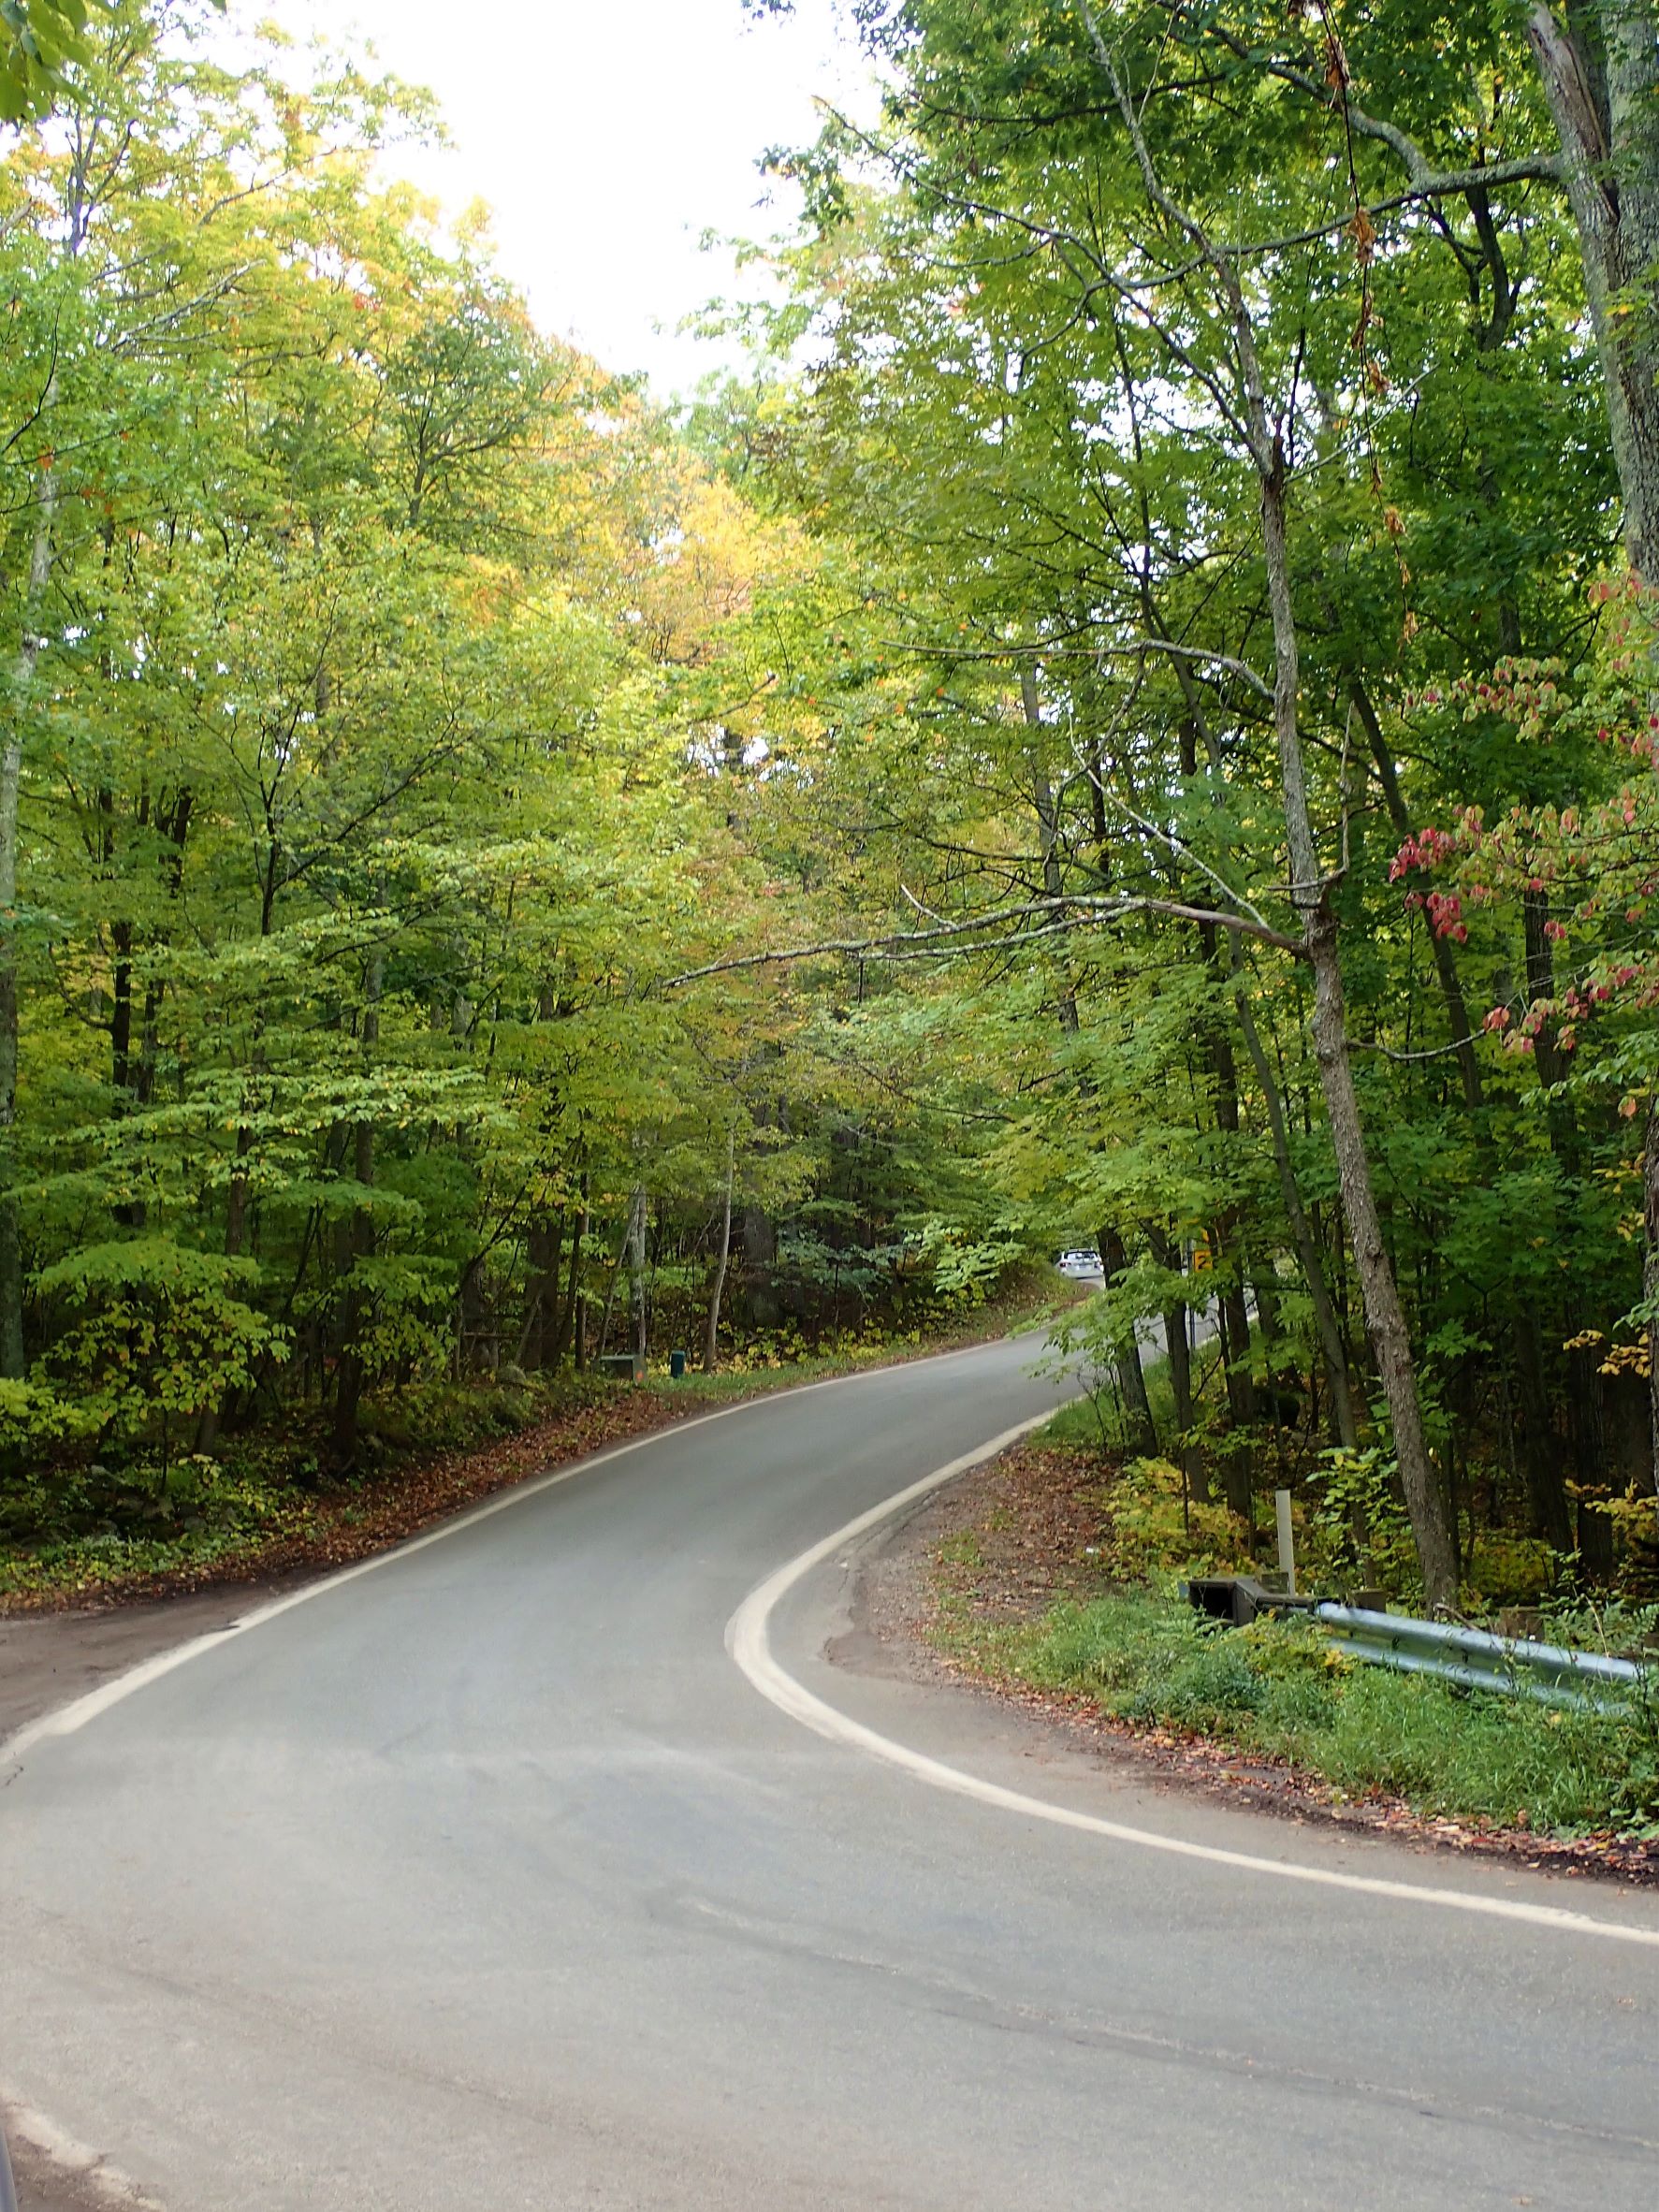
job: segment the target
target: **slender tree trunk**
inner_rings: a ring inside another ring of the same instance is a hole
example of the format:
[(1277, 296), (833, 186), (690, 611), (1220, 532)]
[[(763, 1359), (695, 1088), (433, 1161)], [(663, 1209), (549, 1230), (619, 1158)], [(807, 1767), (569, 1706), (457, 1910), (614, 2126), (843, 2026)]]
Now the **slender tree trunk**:
[[(54, 465), (47, 458), (37, 472), (36, 507), (12, 712), (0, 743), (0, 1378), (22, 1379), (25, 1365), (22, 1320), (23, 1279), (20, 1222), (14, 1188), (18, 1166), (15, 1136), (20, 1041), (17, 924), (20, 789), (25, 718), (30, 710), (34, 677), (45, 641), (39, 627), (54, 557), (53, 539), (57, 495)], [(49, 411), (56, 396), (55, 373), (49, 381), (42, 407)]]
[(749, 1316), (755, 1328), (764, 1331), (777, 1327), (780, 1309), (774, 1274), (777, 1248), (776, 1230), (770, 1217), (759, 1203), (750, 1203), (742, 1211), (743, 1244)]
[(633, 1351), (637, 1365), (642, 1371), (647, 1354), (648, 1323), (645, 1277), (648, 1200), (644, 1186), (637, 1186), (633, 1193), (627, 1244), (627, 1251), (633, 1319)]
[[(1191, 1433), (1195, 1422), (1189, 1335), (1189, 1307), (1179, 1301), (1163, 1308), (1161, 1317), (1165, 1335), (1167, 1361), (1176, 1427), (1179, 1433), (1179, 1462), (1193, 1497), (1208, 1502), (1211, 1492), (1202, 1452)], [(1161, 1229), (1149, 1225), (1148, 1235), (1157, 1265), (1170, 1273), (1182, 1272), (1182, 1253), (1172, 1239)]]
[[(1532, 0), (1526, 32), (1564, 152), (1567, 196), (1576, 225), (1607, 403), (1612, 449), (1623, 496), (1625, 545), (1631, 569), (1645, 584), (1659, 584), (1659, 15), (1643, 0), (1590, 11), (1568, 5), (1562, 22), (1546, 0)], [(1594, 51), (1592, 22), (1601, 27), (1603, 53)]]
[(1260, 472), (1262, 534), (1275, 649), (1274, 720), (1294, 902), (1302, 915), (1304, 950), (1314, 977), (1313, 1040), (1372, 1351), (1390, 1417), (1393, 1444), (1430, 1608), (1449, 1608), (1456, 1601), (1458, 1577), (1450, 1529), (1425, 1436), (1408, 1329), (1376, 1207), (1372, 1173), (1348, 1051), (1337, 925), (1312, 831), (1298, 718), (1298, 648), (1288, 557), (1283, 449), (1276, 437), (1271, 441), (1271, 464)]
[[(1114, 1362), (1124, 1404), (1130, 1448), (1143, 1456), (1157, 1456), (1159, 1447), (1146, 1387), (1138, 1341), (1132, 1332), (1114, 1350)], [(1128, 1262), (1123, 1238), (1114, 1228), (1103, 1228), (1099, 1233), (1107, 1292), (1128, 1272)]]
[(1327, 1283), (1319, 1248), (1303, 1207), (1289, 1150), (1288, 1132), (1279, 1090), (1248, 1002), (1247, 986), (1241, 968), (1242, 956), (1234, 945), (1235, 997), (1245, 1046), (1263, 1097), (1281, 1195), (1309, 1293), (1330, 1390), (1338, 1441), (1350, 1450), (1358, 1448), (1359, 1435), (1342, 1333)]
[(721, 1303), (729, 1263), (735, 1174), (735, 1127), (728, 1133), (728, 1158), (724, 1188), (720, 1237), (707, 1315), (703, 1364), (706, 1372), (714, 1372), (718, 1356), (718, 1338)]
[(565, 1227), (563, 1212), (555, 1212), (549, 1220), (545, 1217), (530, 1230), (527, 1238), (527, 1296), (517, 1357), (517, 1364), (539, 1371), (549, 1363), (549, 1346), (557, 1326), (561, 1258)]
[(586, 1180), (584, 1176), (584, 1202), (576, 1216), (569, 1260), (565, 1293), (549, 1364), (556, 1368), (561, 1365), (567, 1351), (575, 1345), (575, 1364), (579, 1369), (583, 1362), (577, 1322), (580, 1288), (580, 1273), (589, 1222), (586, 1205)]

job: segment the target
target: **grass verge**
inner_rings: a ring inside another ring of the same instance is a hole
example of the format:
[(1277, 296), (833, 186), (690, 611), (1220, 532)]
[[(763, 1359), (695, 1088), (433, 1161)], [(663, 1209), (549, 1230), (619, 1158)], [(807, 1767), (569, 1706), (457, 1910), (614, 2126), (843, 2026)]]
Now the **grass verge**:
[(1555, 1710), (1523, 1699), (1485, 1695), (1353, 1662), (1310, 1628), (1264, 1623), (1238, 1630), (1202, 1622), (1181, 1601), (1132, 1592), (1055, 1606), (1035, 1623), (978, 1631), (960, 1623), (946, 1632), (947, 1645), (982, 1673), (1030, 1688), (1082, 1695), (1118, 1720), (1222, 1742), (1241, 1752), (1312, 1770), (1345, 1797), (1400, 1798), (1420, 1814), (1567, 1835), (1605, 1832), (1659, 1838), (1659, 1703), (1637, 1698), (1623, 1712)]
[(1168, 1745), (1218, 1748), (1219, 1759), (1260, 1763), (1321, 1801), (1405, 1809), (1414, 1819), (1544, 1837), (1629, 1839), (1649, 1849), (1659, 1840), (1659, 1693), (1606, 1711), (1564, 1710), (1395, 1673), (1354, 1660), (1305, 1622), (1263, 1622), (1241, 1630), (1202, 1620), (1170, 1588), (1125, 1586), (1150, 1529), (1136, 1481), (1107, 1472), (1093, 1456), (1042, 1443), (1019, 1448), (967, 1492), (961, 1520), (937, 1545), (932, 1564), (932, 1640), (953, 1666), (997, 1687), (1050, 1700)]

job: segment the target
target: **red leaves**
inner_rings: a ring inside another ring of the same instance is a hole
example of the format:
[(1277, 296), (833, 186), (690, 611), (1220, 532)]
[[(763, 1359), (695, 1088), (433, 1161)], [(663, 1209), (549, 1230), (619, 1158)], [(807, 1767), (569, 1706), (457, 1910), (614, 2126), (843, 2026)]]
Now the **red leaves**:
[(1458, 838), (1431, 825), (1404, 840), (1390, 866), (1390, 880), (1395, 881), (1414, 868), (1431, 869), (1443, 865), (1458, 851)]

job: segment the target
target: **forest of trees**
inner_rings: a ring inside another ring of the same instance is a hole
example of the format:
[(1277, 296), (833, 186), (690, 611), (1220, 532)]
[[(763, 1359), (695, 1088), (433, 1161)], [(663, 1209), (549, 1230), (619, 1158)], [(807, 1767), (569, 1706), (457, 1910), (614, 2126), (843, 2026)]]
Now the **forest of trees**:
[(867, 0), (855, 13), (885, 92), (876, 128), (830, 115), (818, 144), (769, 156), (806, 196), (773, 307), (742, 311), (755, 365), (674, 415), (534, 328), (475, 223), (449, 228), (396, 178), (398, 143), (430, 125), (429, 99), (332, 54), (266, 45), (233, 67), (211, 7), (115, 0), (7, 138), (3, 164), (0, 621), (0, 1481), (36, 1490), (95, 1453), (161, 1465), (303, 1407), (350, 1466), (363, 1402), (422, 1377), (559, 1370), (608, 1341), (721, 1358), (734, 1334), (805, 1338), (960, 1306), (1064, 1241), (1099, 1240), (1108, 1288), (1069, 1322), (1130, 1449), (1165, 1454), (1252, 1521), (1275, 1481), (1346, 1483), (1357, 1522), (1403, 1512), (1427, 1601), (1452, 1605), (1484, 1556), (1532, 1578), (1650, 1585), (1659, 1571), (1659, 674), (1648, 578), (1659, 573), (1659, 21), (1641, 8), (1177, 6), (1163, 0)]

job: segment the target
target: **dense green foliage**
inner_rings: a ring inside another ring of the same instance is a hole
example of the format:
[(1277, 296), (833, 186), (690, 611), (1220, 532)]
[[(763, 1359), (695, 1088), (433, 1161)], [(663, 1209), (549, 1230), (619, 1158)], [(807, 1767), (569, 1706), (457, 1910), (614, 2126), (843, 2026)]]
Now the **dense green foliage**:
[[(896, 0), (857, 11), (887, 87), (882, 123), (780, 155), (808, 198), (753, 378), (706, 393), (677, 425), (531, 325), (474, 226), (449, 230), (395, 178), (397, 139), (429, 125), (428, 99), (324, 51), (226, 64), (204, 0), (89, 15), (0, 165), (7, 345), (0, 374), (0, 1444), (7, 1481), (68, 1497), (93, 1463), (153, 1482), (298, 1410), (348, 1468), (375, 1394), (679, 1343), (708, 1366), (956, 1312), (1057, 1243), (1099, 1238), (1109, 1288), (1070, 1328), (1127, 1436), (1252, 1530), (1273, 1484), (1349, 1489), (1356, 1568), (1403, 1548), (1429, 1602), (1450, 1603), (1494, 1531), (1533, 1547), (1545, 1580), (1655, 1576), (1652, 1340), (1659, 1319), (1659, 824), (1644, 416), (1651, 269), (1629, 237), (1621, 290), (1566, 157), (1547, 36), (1498, 6), (1450, 21), (1392, 0), (1360, 14), (1053, 0)], [(1622, 117), (1637, 94), (1599, 62), (1585, 80)], [(1150, 1326), (1169, 1351), (1155, 1401), (1139, 1346)]]
[(769, 849), (764, 772), (811, 710), (779, 665), (810, 655), (822, 562), (787, 521), (757, 516), (632, 390), (534, 329), (474, 227), (452, 233), (394, 177), (397, 139), (429, 124), (427, 99), (330, 54), (264, 46), (240, 75), (226, 68), (207, 11), (184, 5), (97, 12), (51, 120), (12, 138), (0, 164), (0, 297), (10, 300), (0, 395), (0, 655), (7, 675), (0, 791), (0, 1477), (11, 1530), (64, 1540), (195, 1513), (216, 1451), (276, 1423), (296, 1470), (348, 1468), (365, 1448), (364, 1405), (439, 1378), (555, 1370), (606, 1349), (680, 1343), (707, 1357), (917, 1326), (982, 1297), (1025, 1245), (991, 1236), (969, 1161), (941, 1169), (928, 1115), (837, 1047), (830, 1011), (774, 978), (664, 987), (746, 940), (781, 901), (806, 913), (814, 870)]
[[(989, 1159), (1005, 1190), (1100, 1236), (1110, 1289), (1084, 1328), (1119, 1391), (1125, 1437), (1170, 1451), (1248, 1522), (1269, 1480), (1301, 1479), (1325, 1450), (1377, 1451), (1408, 1511), (1429, 1597), (1448, 1603), (1481, 1529), (1527, 1531), (1578, 1576), (1656, 1571), (1652, 1332), (1659, 1313), (1654, 902), (1659, 868), (1652, 610), (1623, 561), (1648, 513), (1616, 331), (1647, 328), (1649, 270), (1608, 305), (1567, 177), (1550, 87), (1512, 11), (1308, 10), (903, 0), (861, 11), (889, 91), (876, 133), (833, 122), (817, 148), (776, 157), (804, 182), (811, 208), (778, 336), (816, 358), (806, 393), (731, 396), (775, 496), (861, 561), (840, 743), (813, 801), (822, 826), (856, 822), (858, 881), (881, 895), (906, 957), (948, 953), (904, 1000), (997, 1070), (1007, 1119)], [(1155, 1416), (1131, 1331), (1152, 1320), (1169, 1336), (1168, 1404)], [(1220, 1390), (1185, 1342), (1186, 1315), (1219, 1304)]]

